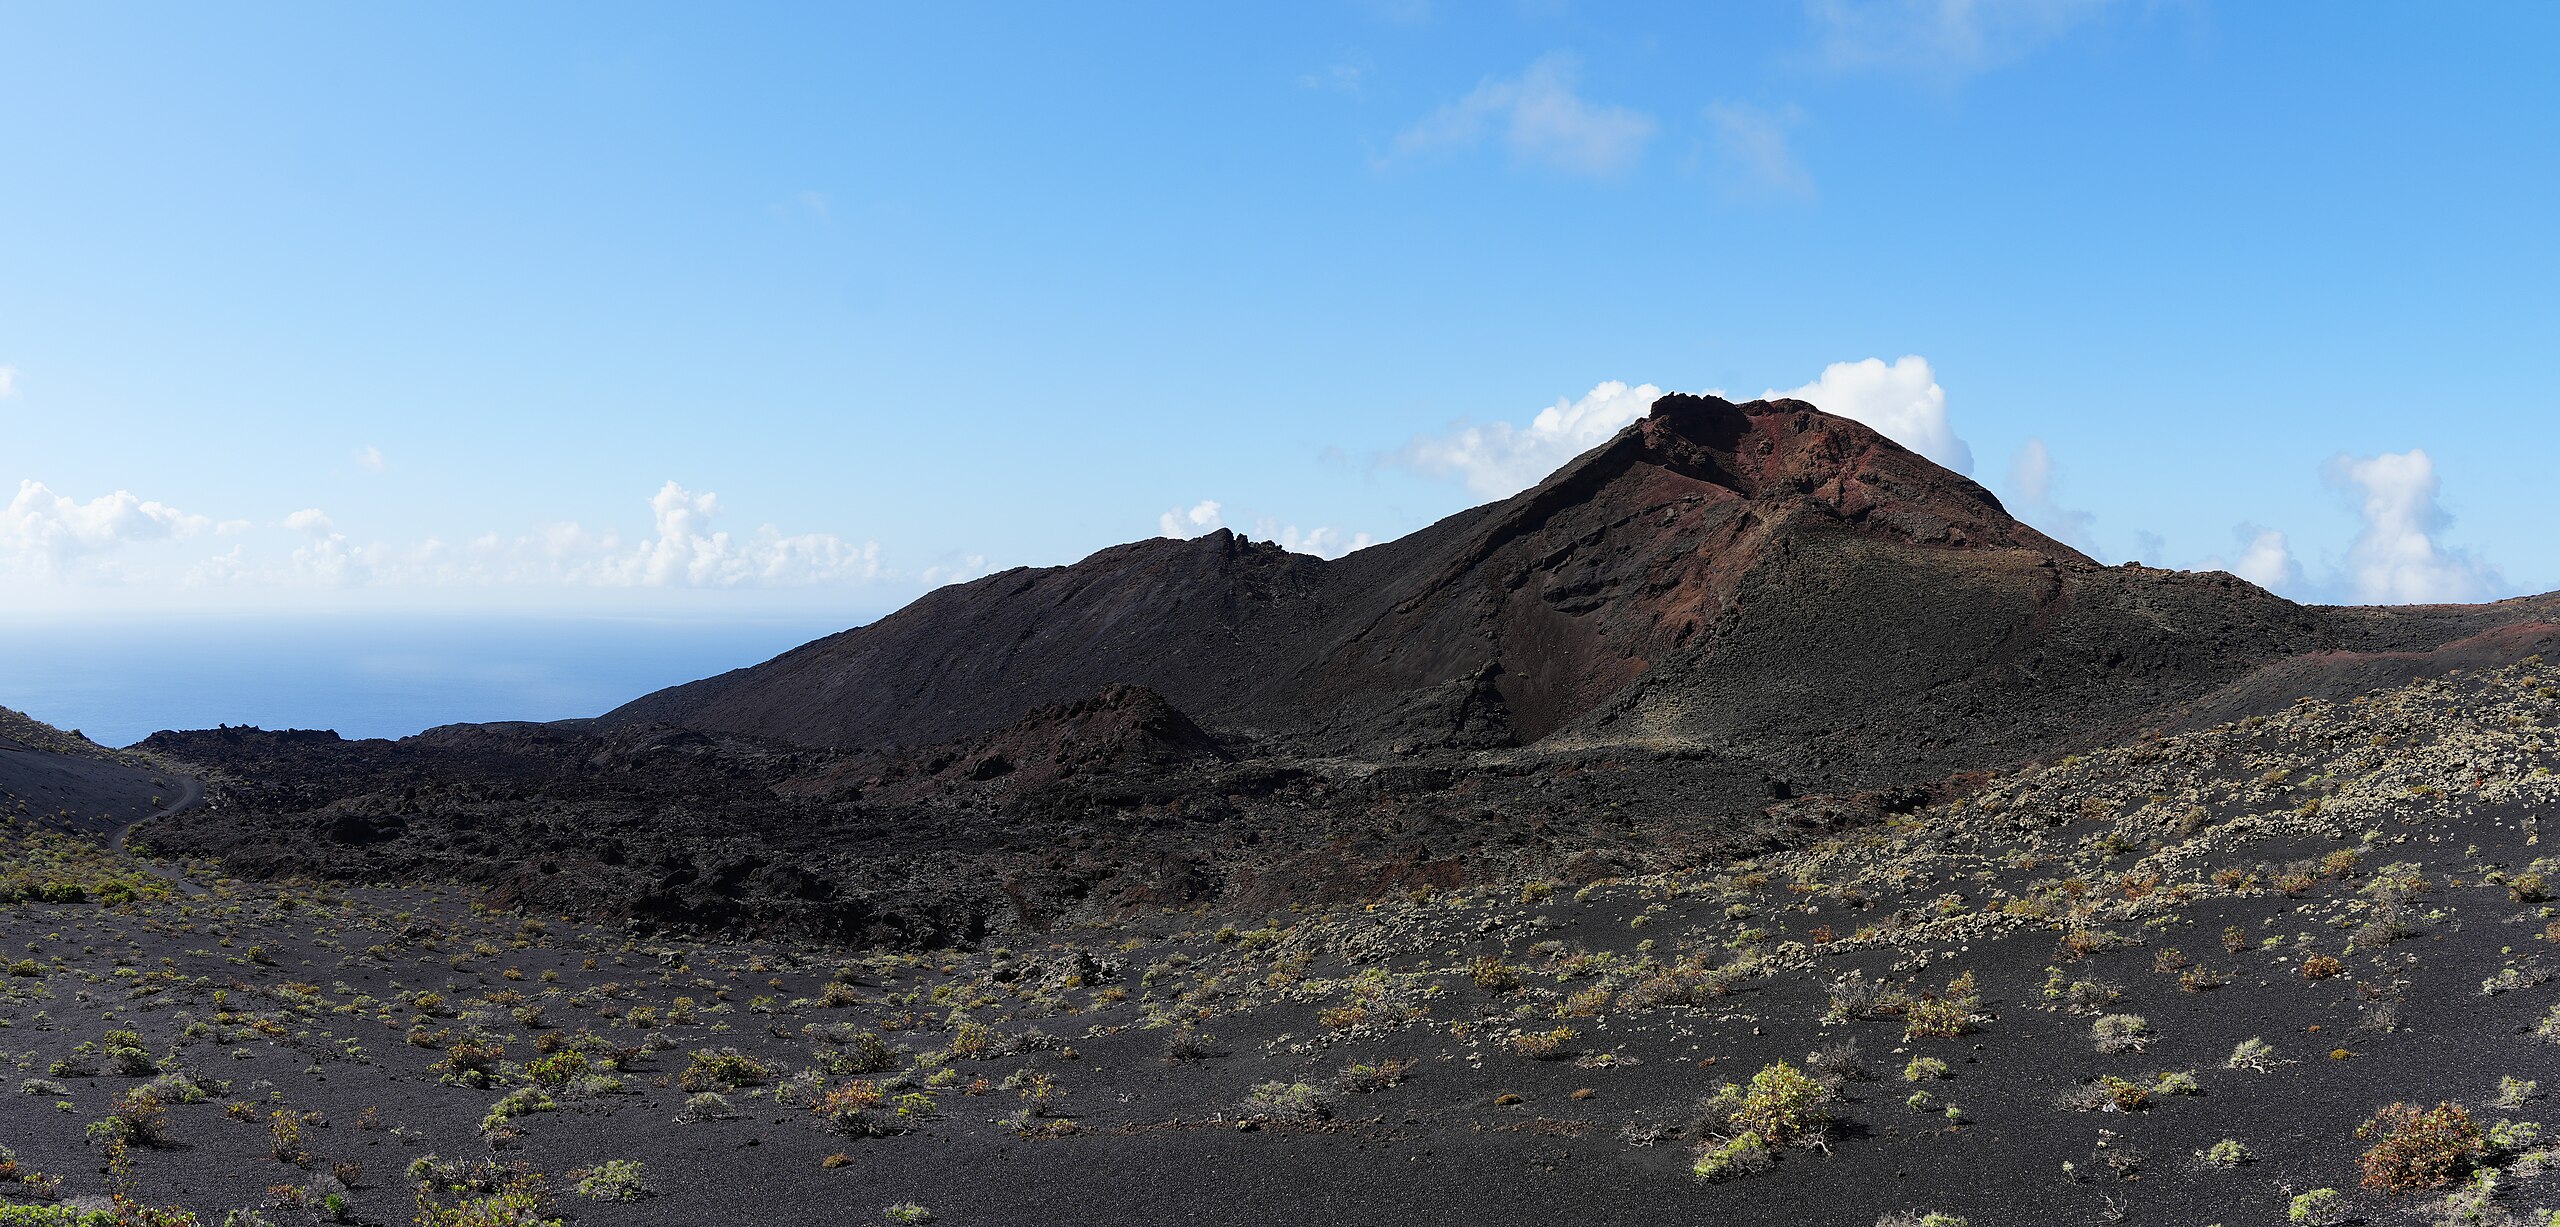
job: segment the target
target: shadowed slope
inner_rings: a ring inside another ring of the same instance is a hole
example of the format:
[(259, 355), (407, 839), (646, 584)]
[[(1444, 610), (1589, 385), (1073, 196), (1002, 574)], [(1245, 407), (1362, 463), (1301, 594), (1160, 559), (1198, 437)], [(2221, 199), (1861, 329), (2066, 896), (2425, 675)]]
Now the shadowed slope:
[[(1294, 751), (1356, 754), (1533, 743), (1721, 746), (1847, 737), (1872, 727), (1889, 745), (1844, 744), (1832, 755), (1946, 766), (2188, 698), (2272, 658), (2325, 643), (2319, 618), (2230, 577), (2103, 567), (2010, 516), (1989, 492), (1859, 424), (1792, 400), (1733, 404), (1711, 397), (1667, 396), (1642, 420), (1522, 494), (1453, 516), (1408, 537), (1329, 562), (1221, 533), (1113, 547), (1069, 567), (1018, 570), (937, 591), (883, 621), (818, 641), (761, 665), (644, 697), (605, 717), (608, 725), (658, 721), (840, 748), (908, 746), (988, 732), (1036, 706), (1082, 699), (1115, 682), (1146, 686), (1220, 736), (1270, 739)], [(1954, 727), (1905, 737), (1911, 721), (1953, 720)], [(2021, 730), (2000, 738), (1971, 726), (1996, 718)], [(1825, 755), (1783, 754), (1817, 768)]]
[(2519, 658), (2549, 642), (2554, 601), (2395, 609), (2306, 609), (2230, 576), (2101, 565), (2014, 520), (1987, 491), (1858, 425), (1803, 404), (1664, 397), (1650, 415), (1530, 490), (1330, 563), (1225, 534), (1116, 546), (1070, 567), (1019, 570), (935, 592), (879, 623), (815, 642), (761, 665), (642, 698), (599, 721), (452, 727), (394, 743), (233, 730), (156, 736), (153, 749), (220, 769), (218, 805), (156, 828), (152, 842), (258, 875), (476, 882), (493, 898), (592, 918), (924, 944), (1213, 902), (1272, 908), (1546, 875), (1574, 883), (1711, 864), (1964, 794), (1995, 771), (2189, 723)]
[(151, 814), (179, 790), (155, 764), (96, 744), (75, 730), (66, 732), (13, 710), (0, 708), (0, 817), (14, 818), (35, 827), (103, 835)]

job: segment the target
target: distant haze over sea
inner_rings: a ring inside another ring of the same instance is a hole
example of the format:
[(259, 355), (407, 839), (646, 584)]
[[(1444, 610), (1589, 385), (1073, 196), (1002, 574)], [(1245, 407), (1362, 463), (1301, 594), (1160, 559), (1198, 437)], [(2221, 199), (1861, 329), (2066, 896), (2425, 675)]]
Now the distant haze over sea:
[(593, 716), (654, 689), (745, 666), (864, 619), (770, 621), (451, 615), (348, 615), (115, 617), (88, 621), (0, 622), (0, 703), (109, 745), (127, 745), (161, 729), (248, 723), (265, 727), (331, 728), (348, 737), (399, 737), (447, 723)]

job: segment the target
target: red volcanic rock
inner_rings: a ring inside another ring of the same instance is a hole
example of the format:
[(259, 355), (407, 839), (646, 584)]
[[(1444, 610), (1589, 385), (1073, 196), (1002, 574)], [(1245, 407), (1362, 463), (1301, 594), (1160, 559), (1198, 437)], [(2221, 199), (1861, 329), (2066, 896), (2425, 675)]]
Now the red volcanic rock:
[(1512, 745), (1687, 747), (1762, 760), (1771, 774), (1823, 787), (1872, 787), (1923, 770), (1970, 767), (2191, 698), (2264, 662), (2346, 637), (2318, 615), (2227, 576), (2104, 567), (2011, 517), (1990, 492), (1858, 423), (1792, 400), (1740, 403), (1678, 394), (1532, 489), (1330, 563), (1221, 533), (1113, 547), (1069, 567), (1020, 569), (936, 591), (877, 623), (814, 642), (761, 665), (647, 696), (605, 717), (608, 724), (663, 722), (839, 749), (879, 751), (983, 736), (1044, 705), (1077, 702), (1116, 684), (1144, 686), (1211, 732), (1282, 750), (1353, 755)]
[(2297, 606), (2229, 575), (2101, 565), (2010, 517), (1992, 494), (1860, 425), (1802, 404), (1676, 396), (1530, 490), (1331, 562), (1224, 534), (1121, 545), (1064, 568), (1021, 569), (933, 592), (897, 613), (746, 669), (644, 697), (598, 721), (440, 728), (396, 743), (238, 730), (158, 734), (149, 748), (213, 768), (218, 804), (161, 823), (153, 844), (255, 875), (476, 881), (496, 898), (599, 919), (923, 944), (1221, 900), (1256, 909), (1533, 876), (1577, 881), (1713, 863), (1902, 812), (1978, 785), (1982, 772), (2123, 737), (2551, 650), (2560, 640), (2560, 597), (2469, 607), (2330, 609)]

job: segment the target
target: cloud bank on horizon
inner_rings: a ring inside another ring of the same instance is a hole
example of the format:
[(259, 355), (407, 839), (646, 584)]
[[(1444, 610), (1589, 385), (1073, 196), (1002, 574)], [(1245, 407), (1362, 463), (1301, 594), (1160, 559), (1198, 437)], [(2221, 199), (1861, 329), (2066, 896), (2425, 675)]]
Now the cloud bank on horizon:
[[(355, 537), (317, 506), (298, 509), (266, 525), (192, 512), (121, 489), (80, 500), (29, 478), (0, 513), (0, 576), (26, 585), (115, 589), (525, 589), (553, 591), (819, 589), (881, 584), (931, 587), (988, 573), (987, 556), (975, 553), (908, 572), (890, 565), (882, 542), (821, 531), (787, 532), (769, 522), (743, 533), (718, 526), (722, 499), (668, 480), (648, 499), (650, 526), (632, 535), (574, 520), (405, 543)], [(2322, 479), (2355, 502), (2360, 528), (2341, 558), (2315, 573), (2301, 561), (2287, 532), (2244, 522), (2233, 529), (2242, 546), (2235, 559), (2206, 558), (2200, 569), (2221, 569), (2297, 599), (2383, 603), (2468, 602), (2500, 595), (2506, 584), (2497, 567), (2448, 542), (2441, 480), (2427, 451), (2413, 450), (2329, 461)], [(1527, 419), (1466, 423), (1411, 439), (1384, 463), (1458, 485), (1480, 502), (1517, 494), (1646, 414), (1663, 388), (1612, 380), (1543, 407)], [(1762, 395), (1798, 399), (1860, 422), (1960, 474), (1974, 469), (1973, 447), (1956, 431), (1946, 392), (1925, 356), (1833, 362), (1808, 383)], [(1379, 541), (1371, 532), (1235, 512), (1228, 501), (1205, 498), (1159, 515), (1158, 535), (1185, 539), (1227, 528), (1307, 554), (1333, 559)], [(2014, 513), (2074, 548), (2102, 557), (2095, 514), (2065, 505), (2058, 496), (2061, 465), (2044, 439), (2029, 437), (2013, 456), (2006, 485)], [(380, 449), (367, 445), (355, 453), (361, 469), (377, 473), (386, 466)]]
[[(568, 520), (510, 533), (491, 531), (452, 541), (433, 537), (406, 543), (359, 539), (342, 530), (322, 508), (304, 508), (285, 515), (260, 536), (249, 520), (215, 520), (120, 490), (83, 501), (56, 493), (43, 483), (27, 479), (0, 515), (0, 575), (24, 583), (117, 588), (411, 588), (696, 589), (795, 588), (868, 583), (899, 577), (883, 563), (881, 543), (822, 532), (787, 533), (769, 523), (742, 534), (717, 526), (721, 498), (668, 481), (648, 500), (650, 528), (633, 536)], [(232, 541), (228, 549), (190, 557), (172, 551), (207, 538)], [(982, 557), (971, 566), (936, 566), (927, 578), (949, 580), (984, 568)]]

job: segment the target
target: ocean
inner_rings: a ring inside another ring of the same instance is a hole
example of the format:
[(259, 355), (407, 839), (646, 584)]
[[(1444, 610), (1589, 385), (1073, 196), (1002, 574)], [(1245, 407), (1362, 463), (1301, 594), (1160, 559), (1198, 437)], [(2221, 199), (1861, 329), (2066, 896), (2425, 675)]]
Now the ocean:
[(400, 737), (446, 723), (593, 716), (651, 690), (752, 664), (850, 624), (807, 620), (727, 621), (589, 617), (349, 616), (185, 616), (0, 623), (0, 704), (120, 747), (164, 729), (243, 724), (274, 728), (327, 728), (349, 737)]

